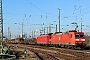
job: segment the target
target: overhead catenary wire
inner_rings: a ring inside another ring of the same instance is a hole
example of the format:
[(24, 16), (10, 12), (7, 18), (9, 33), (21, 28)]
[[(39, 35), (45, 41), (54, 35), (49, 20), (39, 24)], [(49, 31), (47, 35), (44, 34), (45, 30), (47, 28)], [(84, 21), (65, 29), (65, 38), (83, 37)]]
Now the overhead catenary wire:
[(49, 13), (46, 12), (41, 9), (28, 0), (27, 0), (30, 4), (42, 12), (46, 14), (53, 15), (57, 16), (55, 14)]
[(76, 5), (75, 4), (73, 13), (74, 15), (75, 11), (80, 9), (82, 5), (77, 8), (76, 9)]

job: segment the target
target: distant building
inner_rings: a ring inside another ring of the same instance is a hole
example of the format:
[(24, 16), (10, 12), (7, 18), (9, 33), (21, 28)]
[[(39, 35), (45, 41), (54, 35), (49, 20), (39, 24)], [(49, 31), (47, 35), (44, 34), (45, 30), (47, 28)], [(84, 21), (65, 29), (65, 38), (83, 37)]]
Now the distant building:
[[(27, 34), (24, 34), (23, 32), (23, 38), (26, 39), (27, 38)], [(22, 38), (22, 34), (21, 35), (20, 33), (19, 38)]]

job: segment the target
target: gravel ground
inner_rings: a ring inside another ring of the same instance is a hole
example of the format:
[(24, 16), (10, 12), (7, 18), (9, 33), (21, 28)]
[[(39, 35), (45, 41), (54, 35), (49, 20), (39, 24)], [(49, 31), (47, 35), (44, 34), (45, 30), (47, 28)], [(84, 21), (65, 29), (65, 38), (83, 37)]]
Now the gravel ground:
[(22, 53), (26, 50), (24, 49), (16, 47), (11, 47), (15, 50), (13, 51), (20, 51), (22, 52), (18, 54), (20, 54), (20, 56), (18, 60), (38, 60), (35, 54), (32, 52), (28, 50), (25, 51), (27, 51), (26, 56), (24, 56), (26, 55)]

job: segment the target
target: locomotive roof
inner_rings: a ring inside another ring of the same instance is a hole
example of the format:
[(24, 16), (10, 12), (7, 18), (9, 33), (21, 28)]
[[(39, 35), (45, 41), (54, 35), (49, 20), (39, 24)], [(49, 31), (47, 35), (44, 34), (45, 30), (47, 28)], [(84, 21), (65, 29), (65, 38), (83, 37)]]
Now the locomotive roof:
[(51, 35), (54, 33), (50, 33), (46, 34), (42, 34), (39, 36), (44, 36)]
[(50, 34), (46, 34), (48, 35), (52, 35), (54, 33), (48, 33)]
[(71, 31), (61, 32), (55, 32), (54, 35), (59, 35), (63, 34), (74, 33), (85, 33), (83, 32), (79, 32), (75, 30), (69, 30)]
[(69, 30), (69, 32), (78, 32), (75, 30)]

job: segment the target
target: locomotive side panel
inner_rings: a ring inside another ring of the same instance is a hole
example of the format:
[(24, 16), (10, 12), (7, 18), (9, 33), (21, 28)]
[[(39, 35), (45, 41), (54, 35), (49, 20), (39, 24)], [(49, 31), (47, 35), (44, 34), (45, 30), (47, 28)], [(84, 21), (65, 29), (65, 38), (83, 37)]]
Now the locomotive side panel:
[(61, 39), (60, 42), (60, 43), (65, 44), (69, 44), (69, 40), (70, 40), (69, 34), (63, 34)]
[(62, 35), (53, 35), (51, 39), (51, 44), (60, 44), (61, 36)]
[(70, 45), (75, 45), (75, 36), (74, 32), (71, 32), (69, 33), (70, 37), (70, 43), (69, 41)]
[(58, 45), (63, 44), (69, 44), (70, 43), (70, 39), (69, 34), (63, 34), (61, 35), (53, 35), (51, 41), (52, 44), (60, 44)]

